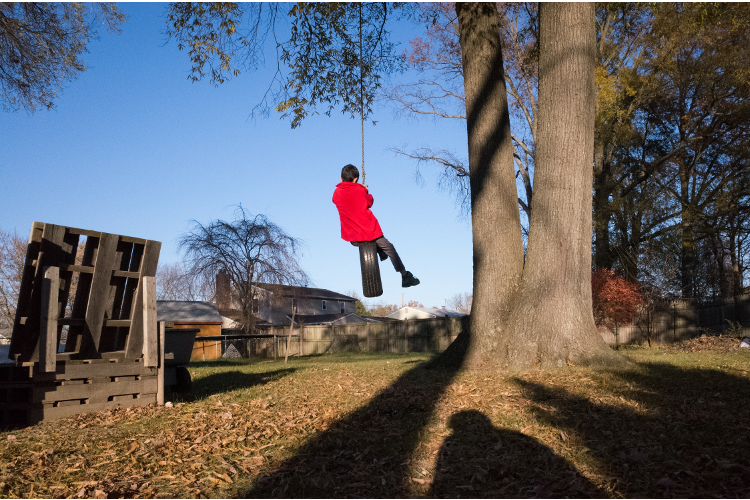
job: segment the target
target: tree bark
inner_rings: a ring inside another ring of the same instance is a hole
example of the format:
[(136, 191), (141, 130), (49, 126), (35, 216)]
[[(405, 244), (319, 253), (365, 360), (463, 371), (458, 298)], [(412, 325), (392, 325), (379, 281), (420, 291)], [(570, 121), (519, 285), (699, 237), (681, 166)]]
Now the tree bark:
[(592, 174), (595, 94), (594, 81), (594, 4), (541, 4), (541, 47), (535, 192), (527, 254), (524, 263), (512, 159), (512, 149), (495, 4), (456, 4), (462, 53), (468, 129), (474, 256), (474, 294), (470, 333), (462, 333), (433, 364), (438, 365), (457, 365), (466, 352), (465, 365), (472, 369), (481, 367), (517, 371), (538, 367), (563, 367), (569, 364), (605, 364), (610, 367), (627, 365), (626, 361), (607, 346), (595, 328), (591, 296)]
[[(494, 3), (457, 3), (456, 8), (459, 24), (459, 40), (461, 45), (466, 105), (471, 196), (471, 209), (473, 236), (473, 299), (468, 347), (465, 363), (475, 365), (492, 356), (497, 346), (496, 337), (509, 313), (510, 298), (518, 285), (523, 268), (523, 244), (520, 231), (520, 218), (514, 174), (513, 153), (497, 11)], [(455, 349), (463, 354), (466, 342), (463, 338), (455, 347), (446, 351), (444, 359), (451, 357)]]
[(512, 313), (500, 352), (502, 364), (512, 369), (564, 367), (569, 364), (623, 364), (624, 360), (606, 345), (594, 324), (591, 295), (592, 169), (594, 138), (595, 88), (594, 82), (595, 50), (594, 5), (590, 3), (541, 3), (540, 8), (540, 45), (538, 134), (535, 179), (535, 204), (531, 219), (525, 266), (519, 290), (514, 296)]

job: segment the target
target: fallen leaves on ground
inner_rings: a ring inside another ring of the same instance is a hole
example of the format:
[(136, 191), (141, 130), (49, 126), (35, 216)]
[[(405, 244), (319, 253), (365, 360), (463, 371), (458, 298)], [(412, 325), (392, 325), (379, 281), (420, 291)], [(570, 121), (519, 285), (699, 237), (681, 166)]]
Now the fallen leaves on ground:
[[(0, 497), (131, 498), (271, 496), (378, 497), (493, 497), (750, 496), (750, 386), (744, 357), (736, 353), (708, 353), (722, 360), (722, 369), (670, 364), (676, 357), (657, 349), (630, 354), (640, 363), (630, 371), (614, 372), (577, 367), (555, 372), (536, 371), (516, 376), (479, 372), (447, 372), (419, 367), (426, 355), (314, 357), (290, 363), (206, 363), (191, 367), (197, 399), (166, 407), (148, 406), (86, 414), (0, 434)], [(233, 390), (221, 390), (229, 382)]]
[(728, 352), (735, 352), (740, 351), (739, 345), (743, 339), (734, 337), (707, 335), (704, 334), (699, 337), (682, 341), (672, 344), (666, 344), (658, 347), (669, 353), (684, 352), (700, 352), (705, 351)]

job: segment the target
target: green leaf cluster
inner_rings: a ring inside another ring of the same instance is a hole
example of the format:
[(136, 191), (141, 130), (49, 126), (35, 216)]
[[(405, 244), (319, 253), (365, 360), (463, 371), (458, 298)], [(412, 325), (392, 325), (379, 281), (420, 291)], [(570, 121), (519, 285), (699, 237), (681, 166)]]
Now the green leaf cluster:
[(298, 127), (306, 117), (321, 110), (328, 116), (339, 105), (343, 113), (366, 118), (372, 111), (371, 107), (384, 75), (402, 69), (402, 57), (395, 53), (395, 44), (390, 41), (386, 25), (405, 5), (397, 3), (300, 2), (292, 4), (285, 16), (290, 23), (289, 38), (282, 40), (276, 22), (282, 6), (278, 4), (230, 3), (184, 3), (170, 3), (167, 36), (177, 39), (179, 50), (187, 49), (192, 65), (190, 79), (195, 82), (209, 75), (211, 84), (218, 85), (239, 74), (242, 66), (253, 69), (264, 60), (266, 40), (272, 35), (276, 49), (277, 72), (261, 107), (264, 112), (268, 109), (265, 103), (270, 91), (273, 102), (271, 107), (290, 120), (292, 128)]

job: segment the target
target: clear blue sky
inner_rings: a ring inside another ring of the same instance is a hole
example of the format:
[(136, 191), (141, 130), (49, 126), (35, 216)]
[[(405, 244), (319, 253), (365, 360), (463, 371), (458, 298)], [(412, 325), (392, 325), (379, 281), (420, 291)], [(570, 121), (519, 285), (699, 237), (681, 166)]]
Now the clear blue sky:
[[(28, 235), (33, 220), (163, 241), (160, 263), (180, 260), (176, 241), (193, 220), (231, 219), (234, 205), (241, 203), (250, 213), (264, 213), (292, 235), (306, 242), (301, 264), (317, 286), (343, 293), (353, 289), (362, 295), (358, 250), (341, 240), (338, 213), (330, 200), (342, 166), (361, 163), (359, 122), (337, 114), (310, 117), (295, 131), (277, 115), (250, 120), (251, 109), (259, 102), (270, 81), (271, 55), (265, 69), (243, 74), (215, 89), (208, 81), (189, 83), (189, 57), (172, 42), (165, 44), (166, 3), (120, 4), (128, 18), (119, 36), (102, 31), (100, 40), (91, 42), (83, 59), (88, 69), (66, 87), (53, 111), (0, 113), (0, 227)], [(366, 126), (366, 180), (375, 199), (373, 209), (387, 237), (394, 243), (406, 266), (423, 282), (415, 288), (401, 289), (399, 276), (388, 262), (380, 263), (385, 295), (375, 300), (400, 304), (402, 299), (420, 301), (426, 306), (440, 306), (454, 294), (472, 291), (472, 247), (470, 223), (460, 218), (451, 194), (438, 190), (436, 171), (423, 168), (426, 185), (415, 183), (415, 164), (388, 151), (389, 147), (428, 145), (466, 155), (466, 133), (464, 121), (418, 121), (395, 117), (392, 108), (382, 107), (375, 111), (376, 126)], [(405, 25), (396, 33), (402, 41), (419, 33), (416, 25)]]

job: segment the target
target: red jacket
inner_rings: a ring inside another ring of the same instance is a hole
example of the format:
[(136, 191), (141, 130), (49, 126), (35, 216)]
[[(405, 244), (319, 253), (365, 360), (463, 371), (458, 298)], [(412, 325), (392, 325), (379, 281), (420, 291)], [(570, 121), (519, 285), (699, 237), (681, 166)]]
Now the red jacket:
[(369, 208), (373, 205), (373, 196), (368, 193), (367, 188), (360, 184), (352, 182), (340, 182), (336, 187), (332, 200), (339, 212), (341, 223), (341, 237), (346, 241), (372, 241), (384, 235), (376, 218)]

